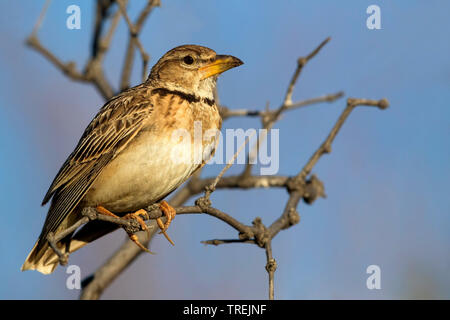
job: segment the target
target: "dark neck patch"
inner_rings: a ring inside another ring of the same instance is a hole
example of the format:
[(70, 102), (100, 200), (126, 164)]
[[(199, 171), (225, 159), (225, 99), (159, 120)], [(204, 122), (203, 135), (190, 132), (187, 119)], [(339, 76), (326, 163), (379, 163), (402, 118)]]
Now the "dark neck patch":
[(216, 102), (212, 99), (207, 98), (199, 97), (193, 94), (188, 94), (181, 91), (176, 90), (172, 90), (165, 88), (157, 88), (152, 90), (152, 94), (157, 93), (161, 96), (164, 96), (169, 94), (173, 94), (178, 96), (183, 99), (188, 101), (189, 103), (196, 102), (203, 102), (209, 105), (209, 106), (213, 106)]

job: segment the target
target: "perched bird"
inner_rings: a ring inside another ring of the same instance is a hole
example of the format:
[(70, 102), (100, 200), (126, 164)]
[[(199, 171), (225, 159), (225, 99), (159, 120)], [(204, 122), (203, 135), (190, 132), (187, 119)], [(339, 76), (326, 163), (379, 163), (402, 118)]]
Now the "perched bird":
[[(22, 266), (22, 270), (36, 270), (46, 274), (52, 273), (59, 263), (58, 257), (47, 241), (49, 233), (56, 235), (73, 225), (82, 218), (81, 210), (85, 207), (95, 207), (99, 213), (137, 220), (145, 227), (141, 215), (144, 207), (157, 202), (167, 219), (165, 224), (159, 226), (165, 231), (175, 215), (175, 210), (162, 200), (185, 181), (211, 157), (218, 142), (217, 135), (203, 137), (200, 151), (194, 147), (194, 124), (200, 124), (202, 134), (212, 130), (220, 130), (221, 120), (213, 95), (218, 75), (229, 69), (244, 64), (240, 59), (227, 55), (218, 55), (211, 49), (196, 45), (183, 45), (170, 50), (154, 65), (148, 78), (144, 83), (120, 93), (105, 104), (87, 127), (78, 144), (60, 169), (43, 200), (42, 205), (52, 201), (40, 236)], [(78, 231), (66, 237), (56, 245), (62, 253), (70, 253), (116, 228), (113, 224), (100, 221), (91, 221)], [(173, 139), (176, 130), (183, 130), (191, 135), (189, 139)], [(146, 251), (135, 235), (130, 234), (130, 239)], [(202, 161), (194, 161), (199, 154)]]

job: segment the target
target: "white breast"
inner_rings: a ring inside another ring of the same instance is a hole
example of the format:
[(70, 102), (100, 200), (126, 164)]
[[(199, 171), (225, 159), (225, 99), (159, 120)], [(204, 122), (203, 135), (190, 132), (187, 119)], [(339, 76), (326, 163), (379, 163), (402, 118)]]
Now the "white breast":
[[(209, 147), (195, 150), (190, 140), (173, 142), (171, 138), (157, 139), (149, 131), (141, 135), (111, 162), (103, 170), (85, 197), (86, 205), (91, 206), (101, 205), (113, 212), (127, 212), (140, 209), (162, 198), (175, 189), (190, 177), (195, 170), (200, 166), (206, 155), (206, 149), (213, 149)], [(195, 152), (198, 156), (194, 157)]]

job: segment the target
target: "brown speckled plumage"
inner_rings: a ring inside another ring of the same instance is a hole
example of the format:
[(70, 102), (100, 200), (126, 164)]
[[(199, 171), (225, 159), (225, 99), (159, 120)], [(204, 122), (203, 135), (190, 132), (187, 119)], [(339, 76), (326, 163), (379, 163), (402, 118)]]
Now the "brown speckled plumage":
[[(144, 83), (120, 93), (105, 104), (86, 129), (74, 151), (70, 155), (58, 173), (43, 200), (43, 204), (52, 201), (40, 236), (21, 269), (35, 269), (43, 273), (50, 273), (58, 266), (55, 254), (49, 247), (46, 238), (49, 232), (58, 233), (75, 223), (80, 217), (81, 208), (87, 206), (101, 206), (117, 214), (132, 212), (163, 199), (193, 174), (200, 166), (206, 162), (214, 151), (217, 141), (213, 138), (203, 140), (203, 147), (213, 150), (206, 155), (202, 153), (201, 163), (190, 161), (176, 162), (168, 160), (175, 151), (179, 157), (194, 158), (186, 151), (193, 142), (175, 145), (172, 134), (179, 129), (187, 130), (194, 138), (194, 124), (197, 120), (202, 126), (202, 133), (210, 129), (221, 129), (221, 119), (212, 94), (218, 73), (241, 64), (239, 59), (229, 56), (217, 56), (213, 50), (199, 46), (188, 45), (175, 48), (164, 55), (153, 68), (148, 80)], [(101, 231), (96, 235), (74, 239), (70, 236), (60, 243), (61, 250), (71, 252), (102, 235)], [(208, 66), (225, 57), (229, 64), (213, 74)], [(183, 61), (187, 55), (193, 57), (194, 63), (188, 64)]]

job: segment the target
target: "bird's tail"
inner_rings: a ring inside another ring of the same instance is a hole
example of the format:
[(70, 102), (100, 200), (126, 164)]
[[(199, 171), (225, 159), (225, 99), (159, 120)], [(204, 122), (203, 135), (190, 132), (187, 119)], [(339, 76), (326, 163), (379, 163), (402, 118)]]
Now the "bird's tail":
[[(50, 246), (48, 242), (42, 244), (38, 243), (41, 242), (38, 240), (29, 254), (21, 268), (21, 271), (30, 270), (36, 270), (44, 274), (49, 274), (54, 271), (58, 264), (58, 258), (56, 254)], [(57, 245), (62, 252), (66, 252), (65, 248), (68, 246), (61, 246)]]
[[(101, 221), (91, 221), (78, 231), (74, 236), (70, 235), (57, 243), (58, 249), (63, 253), (71, 253), (81, 248), (87, 244), (99, 238), (104, 235), (117, 229), (117, 226), (113, 224)], [(21, 268), (22, 271), (29, 270), (35, 270), (45, 274), (50, 274), (55, 270), (59, 263), (58, 257), (47, 241), (42, 243), (38, 240), (29, 254)]]

